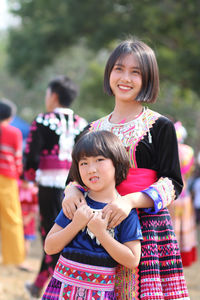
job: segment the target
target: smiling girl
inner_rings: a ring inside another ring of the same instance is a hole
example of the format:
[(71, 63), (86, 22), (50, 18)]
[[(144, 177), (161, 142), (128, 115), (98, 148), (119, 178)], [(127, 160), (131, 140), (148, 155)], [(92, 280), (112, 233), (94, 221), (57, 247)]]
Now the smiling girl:
[[(146, 107), (147, 103), (155, 103), (159, 90), (159, 75), (157, 62), (154, 51), (145, 43), (136, 39), (130, 39), (121, 42), (112, 52), (106, 64), (104, 76), (104, 91), (114, 99), (114, 109), (110, 114), (89, 124), (89, 131), (109, 130), (120, 138), (128, 154), (131, 166), (127, 178), (116, 188), (121, 196), (105, 206), (103, 210), (103, 216), (111, 210), (109, 228), (115, 227), (127, 217), (133, 208), (137, 208), (140, 220), (143, 236), (140, 263), (138, 269), (139, 277), (135, 276), (134, 272), (130, 273), (123, 267), (119, 265), (118, 274), (119, 279), (116, 283), (116, 288), (121, 295), (120, 299), (135, 299), (134, 285), (139, 285), (139, 299), (146, 300), (160, 300), (189, 299), (188, 293), (184, 276), (180, 252), (167, 206), (179, 196), (183, 185), (180, 169), (176, 133), (173, 123), (166, 117)], [(84, 201), (84, 195), (76, 185), (71, 184), (66, 187), (63, 209), (68, 218), (73, 218), (74, 212)]]

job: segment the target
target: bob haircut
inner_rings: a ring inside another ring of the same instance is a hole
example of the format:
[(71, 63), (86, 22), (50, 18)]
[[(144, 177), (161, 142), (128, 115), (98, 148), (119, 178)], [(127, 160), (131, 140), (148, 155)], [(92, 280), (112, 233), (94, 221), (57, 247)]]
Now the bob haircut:
[(142, 86), (141, 90), (137, 96), (135, 100), (141, 102), (154, 103), (157, 98), (159, 90), (159, 72), (156, 57), (154, 51), (147, 45), (143, 42), (139, 40), (135, 39), (127, 39), (129, 40), (122, 41), (113, 51), (108, 59), (105, 69), (104, 76), (104, 91), (109, 95), (113, 95), (110, 85), (110, 75), (113, 68), (115, 64), (118, 60), (122, 61), (125, 56), (132, 54), (137, 58), (139, 65), (141, 73), (142, 79)]
[(85, 157), (98, 156), (100, 155), (104, 157), (112, 160), (115, 170), (115, 181), (117, 186), (127, 177), (128, 171), (130, 167), (129, 159), (125, 149), (122, 143), (118, 137), (114, 134), (105, 130), (100, 131), (87, 131), (85, 134), (83, 133), (74, 146), (72, 153), (72, 164), (70, 172), (72, 176), (73, 180), (77, 181), (80, 185), (85, 186), (80, 176), (79, 167), (79, 161)]

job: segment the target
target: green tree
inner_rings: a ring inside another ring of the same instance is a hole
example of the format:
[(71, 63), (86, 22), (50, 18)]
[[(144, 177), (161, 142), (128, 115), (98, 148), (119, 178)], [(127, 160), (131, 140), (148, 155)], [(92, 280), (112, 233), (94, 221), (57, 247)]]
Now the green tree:
[(37, 76), (39, 71), (46, 65), (50, 64), (60, 52), (83, 38), (87, 41), (88, 47), (97, 51), (103, 48), (107, 48), (111, 47), (113, 41), (124, 38), (129, 34), (135, 35), (149, 43), (156, 51), (158, 58), (162, 79), (167, 79), (183, 87), (187, 87), (191, 88), (198, 93), (200, 93), (200, 87), (198, 80), (200, 65), (199, 49), (200, 47), (200, 18), (199, 14), (200, 8), (200, 4), (199, 0), (184, 0), (180, 1), (168, 0), (130, 0), (60, 0), (56, 2), (53, 0), (9, 0), (13, 13), (21, 18), (21, 26), (10, 30), (8, 51), (10, 56), (10, 70), (19, 75), (30, 85)]

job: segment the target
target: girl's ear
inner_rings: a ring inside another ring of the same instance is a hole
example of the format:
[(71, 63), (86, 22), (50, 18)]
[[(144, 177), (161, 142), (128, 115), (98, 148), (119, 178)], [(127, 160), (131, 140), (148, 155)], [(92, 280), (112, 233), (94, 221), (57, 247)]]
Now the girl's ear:
[(60, 106), (59, 98), (57, 94), (58, 93), (53, 92), (51, 97), (52, 97), (53, 102), (54, 100), (55, 107)]

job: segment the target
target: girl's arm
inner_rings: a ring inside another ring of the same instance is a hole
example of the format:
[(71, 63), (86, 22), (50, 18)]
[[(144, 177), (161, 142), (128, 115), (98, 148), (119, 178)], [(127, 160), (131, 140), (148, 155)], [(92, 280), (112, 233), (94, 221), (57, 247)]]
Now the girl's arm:
[(155, 140), (156, 158), (156, 164), (157, 178), (159, 179), (148, 188), (142, 191), (152, 199), (154, 203), (153, 207), (145, 209), (146, 213), (155, 214), (162, 209), (167, 207), (171, 203), (179, 196), (181, 192), (183, 187), (183, 183), (181, 174), (180, 163), (178, 148), (177, 138), (175, 128), (173, 123), (168, 119), (164, 117), (160, 117), (157, 122), (156, 128), (155, 130), (153, 139)]
[(93, 233), (104, 248), (110, 255), (112, 258), (120, 264), (132, 269), (138, 266), (140, 260), (141, 250), (141, 245), (140, 240), (135, 240), (127, 242), (123, 244), (116, 240), (111, 236), (107, 230), (107, 226), (111, 211), (106, 215), (104, 219), (101, 212), (96, 212), (94, 216), (89, 222), (87, 226), (89, 230), (93, 232)]
[(74, 238), (79, 232), (81, 230), (86, 226), (89, 220), (93, 217), (93, 213), (90, 207), (86, 205), (82, 205), (75, 212), (73, 220), (64, 228), (60, 226), (56, 223), (49, 232), (45, 240), (44, 250), (48, 255), (52, 255), (58, 253), (64, 249), (64, 247), (68, 245)]
[[(38, 116), (37, 116), (31, 125), (28, 137), (26, 141), (26, 145), (24, 153), (24, 170), (25, 178), (30, 181), (35, 181), (36, 175), (36, 170), (38, 169), (40, 161), (40, 154), (44, 146), (45, 140), (44, 140), (42, 127), (44, 127), (42, 124), (37, 122), (38, 118)], [(41, 119), (44, 119), (44, 114), (40, 114)]]
[(104, 217), (111, 210), (112, 212), (110, 216), (109, 226), (107, 227), (111, 228), (115, 227), (121, 223), (129, 214), (132, 208), (151, 208), (155, 205), (153, 201), (149, 196), (144, 193), (140, 192), (135, 192), (137, 193), (126, 194), (128, 195), (118, 197), (116, 200), (111, 202), (104, 207), (102, 212)]
[(107, 231), (103, 231), (103, 232), (99, 231), (96, 236), (99, 241), (104, 248), (110, 255), (112, 258), (120, 264), (126, 267), (131, 269), (136, 268), (139, 264), (141, 253), (141, 244), (140, 240), (137, 240), (129, 242), (122, 244), (113, 238)]

